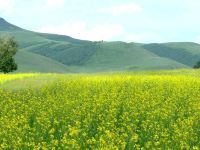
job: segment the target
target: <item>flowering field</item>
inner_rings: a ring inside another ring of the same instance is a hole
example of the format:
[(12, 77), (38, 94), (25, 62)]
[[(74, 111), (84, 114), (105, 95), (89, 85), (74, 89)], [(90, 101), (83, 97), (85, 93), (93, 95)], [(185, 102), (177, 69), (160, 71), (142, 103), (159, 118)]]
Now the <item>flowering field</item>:
[[(55, 75), (51, 82), (45, 82), (37, 88), (29, 86), (14, 90), (13, 88), (2, 88), (5, 84), (14, 86), (20, 75), (0, 75), (0, 145), (0, 149), (160, 149), (190, 149), (199, 150), (200, 146), (200, 80), (198, 76), (198, 72), (192, 74), (185, 72), (185, 74), (175, 73), (171, 75), (163, 73), (147, 74), (136, 74), (131, 73), (123, 74), (97, 75)], [(34, 77), (28, 73), (22, 80), (21, 84), (29, 82), (32, 84), (37, 83), (38, 79), (42, 83), (45, 78), (48, 79), (51, 75), (39, 74)], [(12, 77), (17, 77), (11, 81), (4, 81)]]
[(0, 84), (1, 84), (5, 82), (17, 79), (23, 79), (23, 78), (36, 76), (38, 74), (17, 74), (13, 75), (15, 74), (11, 75), (0, 74)]

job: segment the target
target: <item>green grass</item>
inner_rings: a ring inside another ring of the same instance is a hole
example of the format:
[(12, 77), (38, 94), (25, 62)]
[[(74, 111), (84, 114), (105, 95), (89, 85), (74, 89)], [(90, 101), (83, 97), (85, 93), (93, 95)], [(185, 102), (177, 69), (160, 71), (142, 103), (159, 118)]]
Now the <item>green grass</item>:
[(163, 57), (171, 59), (183, 64), (187, 66), (193, 67), (200, 59), (200, 45), (195, 43), (184, 42), (180, 43), (176, 42), (178, 43), (173, 43), (155, 44), (148, 44), (143, 46), (144, 48), (161, 57)]
[(129, 70), (143, 70), (147, 69), (148, 70), (164, 69), (183, 68), (188, 67), (184, 65), (173, 60), (167, 58), (163, 58), (156, 55), (143, 48), (142, 48), (140, 44), (129, 44), (121, 42), (114, 42), (110, 43), (110, 42), (107, 43), (103, 43), (99, 44), (99, 48), (93, 56), (87, 61), (85, 66), (91, 69), (91, 70), (102, 71)]
[(71, 72), (69, 68), (65, 65), (55, 61), (47, 57), (32, 53), (33, 52), (24, 51), (22, 50), (18, 52), (16, 56), (16, 60), (18, 64), (18, 68), (17, 72), (36, 72), (55, 73), (62, 73)]

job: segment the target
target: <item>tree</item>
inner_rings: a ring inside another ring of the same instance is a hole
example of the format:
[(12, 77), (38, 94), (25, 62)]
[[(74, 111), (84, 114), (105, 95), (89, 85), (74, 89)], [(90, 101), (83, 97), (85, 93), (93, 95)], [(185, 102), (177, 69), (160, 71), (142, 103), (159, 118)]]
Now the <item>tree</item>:
[(15, 63), (14, 56), (17, 52), (18, 48), (18, 44), (17, 43), (14, 39), (15, 38), (10, 37), (8, 38), (0, 38), (0, 72), (7, 73), (17, 70), (17, 64)]
[(200, 68), (200, 61), (198, 61), (194, 66), (193, 68), (198, 69)]

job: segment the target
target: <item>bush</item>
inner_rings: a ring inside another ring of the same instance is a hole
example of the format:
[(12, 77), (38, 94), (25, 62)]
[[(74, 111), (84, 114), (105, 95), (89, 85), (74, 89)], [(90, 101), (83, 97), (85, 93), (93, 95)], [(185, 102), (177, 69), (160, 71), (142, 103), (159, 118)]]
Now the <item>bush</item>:
[(193, 68), (198, 69), (200, 68), (200, 61), (198, 61), (194, 66)]
[(17, 43), (14, 39), (15, 38), (0, 38), (0, 72), (7, 73), (11, 72), (15, 70), (17, 70), (17, 64), (16, 64), (14, 59), (13, 57), (17, 52), (18, 48), (18, 44)]

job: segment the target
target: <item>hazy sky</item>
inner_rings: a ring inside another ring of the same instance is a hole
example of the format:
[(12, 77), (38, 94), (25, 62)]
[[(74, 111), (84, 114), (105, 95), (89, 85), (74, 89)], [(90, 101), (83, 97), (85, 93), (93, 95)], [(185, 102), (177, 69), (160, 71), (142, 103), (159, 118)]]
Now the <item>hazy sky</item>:
[(200, 42), (200, 0), (0, 0), (0, 16), (12, 23), (29, 30), (62, 34), (71, 36), (75, 38), (91, 40), (103, 40), (114, 41), (119, 40), (123, 41), (146, 42), (161, 42), (184, 41)]

